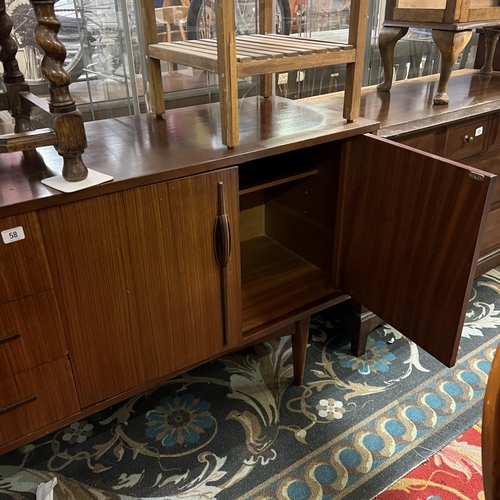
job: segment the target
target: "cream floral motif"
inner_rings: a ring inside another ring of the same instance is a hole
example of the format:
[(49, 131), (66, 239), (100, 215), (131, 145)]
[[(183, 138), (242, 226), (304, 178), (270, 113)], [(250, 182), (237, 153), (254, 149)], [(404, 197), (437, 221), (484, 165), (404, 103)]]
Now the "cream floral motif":
[(80, 444), (86, 441), (90, 436), (91, 438), (94, 425), (90, 424), (85, 421), (75, 422), (70, 425), (70, 426), (65, 428), (62, 440), (67, 442), (71, 445), (74, 445), (76, 443)]
[(321, 399), (316, 407), (319, 416), (326, 419), (330, 421), (336, 419), (341, 419), (345, 413), (345, 409), (341, 401), (337, 401), (332, 398), (326, 399)]

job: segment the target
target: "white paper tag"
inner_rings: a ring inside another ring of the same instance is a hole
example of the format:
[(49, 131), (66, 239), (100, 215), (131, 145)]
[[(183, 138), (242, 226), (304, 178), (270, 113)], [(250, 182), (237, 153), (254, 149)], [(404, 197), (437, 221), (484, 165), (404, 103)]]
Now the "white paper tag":
[(47, 483), (43, 483), (37, 486), (36, 495), (36, 500), (53, 500), (53, 490), (57, 483), (57, 477), (55, 477)]
[(483, 133), (483, 126), (476, 128), (475, 133), (475, 135), (476, 137), (482, 135)]
[(7, 244), (11, 243), (25, 239), (25, 234), (23, 229), (20, 225), (19, 227), (9, 229), (1, 232), (2, 238), (4, 243)]

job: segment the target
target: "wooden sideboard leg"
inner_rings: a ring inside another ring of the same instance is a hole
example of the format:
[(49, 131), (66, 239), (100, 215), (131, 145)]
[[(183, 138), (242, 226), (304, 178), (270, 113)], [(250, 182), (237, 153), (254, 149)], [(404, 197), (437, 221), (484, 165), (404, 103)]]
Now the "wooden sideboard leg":
[(384, 70), (384, 81), (376, 87), (379, 92), (389, 92), (392, 86), (394, 67), (394, 52), (396, 43), (408, 32), (409, 27), (396, 27), (384, 26), (379, 35), (379, 48)]
[(345, 326), (347, 327), (351, 337), (351, 352), (354, 356), (359, 357), (365, 354), (367, 339), (371, 331), (383, 322), (380, 318), (360, 304), (352, 299), (332, 307), (332, 315)]
[(434, 104), (439, 105), (445, 105), (449, 103), (449, 97), (447, 93), (448, 85), (451, 74), (458, 56), (470, 40), (472, 36), (472, 31), (454, 31), (432, 30), (432, 36), (442, 56), (442, 60), (440, 77), (437, 94), (434, 98)]
[(500, 27), (488, 28), (483, 28), (485, 36), (485, 60), (483, 65), (480, 70), (480, 74), (487, 75), (491, 75), (493, 71), (493, 60), (498, 39), (500, 35)]
[(310, 315), (296, 322), (296, 331), (292, 338), (293, 363), (294, 373), (294, 385), (302, 385), (304, 376), (306, 356), (310, 322)]

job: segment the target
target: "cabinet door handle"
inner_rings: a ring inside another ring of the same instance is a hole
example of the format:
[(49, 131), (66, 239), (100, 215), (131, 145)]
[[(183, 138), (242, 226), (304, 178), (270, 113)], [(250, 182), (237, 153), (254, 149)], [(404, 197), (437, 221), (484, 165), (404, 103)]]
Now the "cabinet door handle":
[(474, 138), (475, 137), (471, 136), (465, 135), (464, 140), (464, 142), (471, 143), (473, 142)]
[(224, 198), (223, 183), (219, 181), (218, 186), (218, 216), (217, 214), (214, 230), (214, 239), (215, 255), (217, 263), (221, 268), (227, 267), (230, 258), (231, 250), (231, 235), (229, 219), (228, 215), (225, 212), (225, 203)]
[(18, 408), (37, 399), (37, 395), (33, 395), (15, 403), (13, 403), (5, 407), (1, 408), (0, 409), (0, 415), (4, 414), (8, 412)]
[(20, 337), (21, 336), (20, 333), (14, 333), (1, 337), (0, 338), (0, 344), (13, 340)]
[(225, 211), (225, 205), (223, 183), (219, 181), (218, 186), (218, 212), (215, 223), (214, 230), (214, 243), (215, 257), (220, 270), (220, 283), (222, 307), (223, 337), (224, 347), (228, 342), (228, 309), (227, 268), (229, 262), (231, 251), (231, 232), (230, 228), (229, 217)]

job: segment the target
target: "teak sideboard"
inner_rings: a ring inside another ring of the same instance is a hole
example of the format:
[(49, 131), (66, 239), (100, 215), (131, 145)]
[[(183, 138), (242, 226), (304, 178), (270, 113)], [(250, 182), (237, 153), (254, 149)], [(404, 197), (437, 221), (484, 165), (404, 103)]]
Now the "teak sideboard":
[(375, 136), (378, 123), (364, 118), (348, 124), (338, 112), (279, 98), (258, 98), (243, 99), (240, 112), (240, 145), (229, 152), (220, 141), (220, 116), (216, 104), (168, 111), (161, 121), (150, 115), (106, 120), (87, 124), (88, 147), (84, 158), (89, 167), (113, 176), (115, 181), (71, 194), (60, 194), (39, 183), (43, 178), (60, 173), (60, 159), (51, 147), (32, 152), (0, 155), (0, 277), (0, 449), (2, 453), (160, 383), (196, 365), (272, 336), (292, 334), (295, 383), (302, 382), (310, 314), (353, 297), (447, 365), (454, 363), (496, 176)]

